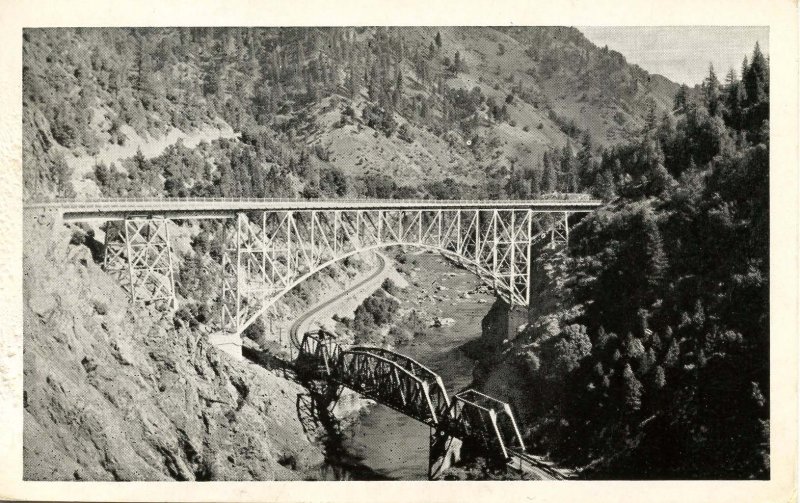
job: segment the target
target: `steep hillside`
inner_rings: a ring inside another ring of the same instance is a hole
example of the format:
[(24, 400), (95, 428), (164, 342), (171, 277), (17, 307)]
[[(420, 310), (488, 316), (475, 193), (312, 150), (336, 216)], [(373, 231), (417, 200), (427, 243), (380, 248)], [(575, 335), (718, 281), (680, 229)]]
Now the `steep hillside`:
[(312, 444), (313, 430), (306, 433), (298, 418), (297, 401), (306, 391), (298, 385), (251, 363), (233, 362), (210, 345), (205, 337), (173, 322), (158, 311), (131, 305), (122, 289), (93, 262), (88, 247), (70, 244), (70, 233), (51, 215), (38, 215), (25, 221), (24, 294), (24, 479), (32, 480), (257, 480), (306, 478), (322, 460), (320, 448)]
[[(592, 478), (769, 478), (769, 60), (756, 46), (749, 60), (721, 83), (712, 69), (702, 85), (691, 91), (628, 64), (620, 54), (593, 45), (575, 29), (559, 27), (467, 28), (359, 28), (123, 29), (25, 30), (24, 34), (24, 170), (26, 198), (111, 196), (240, 197), (524, 198), (556, 192), (589, 192), (609, 203), (571, 228), (568, 256), (538, 262), (534, 319), (510, 344), (502, 345), (506, 334), (487, 333), (490, 348), (476, 381), (513, 401), (526, 419), (528, 445)], [(26, 231), (25, 288), (26, 462), (30, 478), (247, 478), (292, 477), (286, 466), (305, 466), (318, 457), (291, 416), (298, 389), (266, 370), (229, 365), (192, 332), (155, 319), (154, 312), (129, 310), (119, 289), (100, 273), (85, 248), (67, 246), (68, 237), (54, 223), (55, 245), (33, 226)], [(221, 223), (183, 224), (180, 238), (178, 326), (209, 324), (222, 243)], [(283, 305), (285, 315), (314, 298), (301, 288)], [(508, 317), (499, 303), (486, 320), (487, 332)], [(238, 414), (247, 415), (248, 429), (238, 429)], [(355, 261), (342, 271), (353, 275), (360, 268)], [(63, 458), (50, 473), (52, 453)]]
[[(411, 28), (255, 29), (31, 29), (24, 32), (24, 172), (26, 197), (129, 197), (133, 196), (212, 197), (523, 197), (556, 191), (590, 190), (600, 147), (637, 129), (653, 103), (663, 110), (668, 89), (646, 84), (647, 74), (626, 64), (620, 55), (596, 48), (574, 30), (554, 28)], [(219, 260), (220, 226), (184, 224), (185, 243), (177, 254), (180, 293), (192, 319), (208, 319), (216, 289), (207, 279)], [(610, 70), (637, 91), (620, 91), (597, 76)], [(593, 97), (564, 92), (566, 83)], [(624, 121), (607, 120), (610, 110), (625, 117)]]
[[(579, 190), (581, 164), (560, 161), (586, 149), (589, 157), (639, 131), (650, 113), (670, 110), (677, 85), (627, 64), (621, 54), (595, 47), (575, 29), (552, 27), (450, 27), (366, 28), (218, 29), (126, 29), (26, 30), (24, 34), (24, 155), (26, 196), (175, 195), (168, 169), (159, 169), (143, 178), (129, 162), (139, 150), (149, 160), (180, 139), (190, 149), (202, 141), (240, 137), (245, 154), (230, 169), (268, 180), (259, 186), (228, 183), (224, 167), (210, 159), (209, 186), (197, 187), (192, 179), (180, 180), (191, 195), (296, 195), (441, 196), (437, 182), (451, 177), (460, 189), (447, 195), (525, 196), (530, 193)], [(110, 167), (131, 183), (121, 191), (101, 175)], [(528, 181), (522, 194), (507, 186), (515, 171)], [(342, 173), (348, 181), (332, 189), (325, 181)], [(294, 180), (290, 185), (277, 181), (288, 177)]]
[[(569, 249), (563, 254), (540, 255), (535, 266), (530, 324), (508, 345), (489, 344), (477, 380), (480, 385), (512, 402), (523, 418), (530, 447), (580, 471), (581, 477), (603, 479), (768, 479), (770, 474), (769, 431), (770, 424), (769, 181), (769, 62), (756, 45), (740, 81), (735, 75), (722, 86), (712, 71), (702, 85), (701, 99), (679, 102), (675, 121), (648, 124), (639, 140), (604, 151), (598, 179), (621, 180), (607, 185), (610, 203), (571, 226)], [(507, 312), (507, 306), (497, 304), (484, 321), (485, 341), (501, 340), (493, 329)]]

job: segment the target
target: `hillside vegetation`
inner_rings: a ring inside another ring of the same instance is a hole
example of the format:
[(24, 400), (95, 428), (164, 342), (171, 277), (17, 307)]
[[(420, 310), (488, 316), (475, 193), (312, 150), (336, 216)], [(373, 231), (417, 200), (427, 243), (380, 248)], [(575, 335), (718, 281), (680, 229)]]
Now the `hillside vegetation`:
[[(426, 28), (80, 29), (31, 29), (24, 32), (24, 184), (26, 197), (307, 197), (529, 197), (540, 193), (577, 192), (593, 185), (601, 147), (634, 134), (650, 113), (659, 116), (671, 107), (671, 93), (677, 86), (627, 64), (620, 54), (593, 46), (573, 28)], [(181, 318), (192, 323), (213, 321), (222, 234), (217, 223), (185, 223), (192, 248), (178, 254)]]
[[(488, 355), (477, 377), (493, 394), (509, 396), (523, 414), (531, 447), (593, 478), (769, 478), (769, 63), (759, 48), (721, 83), (712, 68), (703, 84), (691, 90), (628, 64), (621, 54), (592, 45), (576, 29), (563, 27), (176, 29), (30, 29), (24, 31), (23, 113), (25, 198), (129, 196), (521, 198), (556, 192), (589, 192), (607, 204), (573, 226), (568, 256), (540, 255), (531, 323), (504, 351)], [(186, 298), (177, 325), (191, 327), (212, 317), (214, 287), (208, 278), (219, 269), (221, 226), (210, 222), (187, 230), (191, 248), (179, 258), (179, 293)], [(384, 320), (365, 311), (353, 322), (370, 329)], [(31, 327), (47, 318), (30, 306)], [(392, 311), (381, 301), (375, 312)]]
[[(670, 110), (677, 85), (628, 64), (619, 53), (595, 47), (573, 28), (364, 28), (166, 29), (29, 29), (24, 32), (24, 152), (26, 197), (159, 195), (182, 196), (320, 196), (364, 195), (380, 197), (526, 196), (531, 193), (580, 190), (580, 172), (602, 147), (635, 135), (650, 112)], [(184, 148), (179, 143), (194, 144), (204, 139), (200, 149)]]
[(756, 45), (751, 61), (744, 62), (740, 78), (732, 71), (721, 85), (712, 68), (696, 100), (677, 93), (675, 120), (649, 121), (637, 141), (606, 150), (597, 172), (624, 181), (610, 192), (619, 194), (606, 207), (586, 217), (571, 230), (569, 257), (541, 255), (537, 264), (533, 321), (504, 355), (497, 355), (485, 365), (482, 382), (501, 394), (512, 373), (520, 384), (505, 394), (525, 413), (530, 444), (566, 464), (584, 469), (581, 475), (592, 478), (769, 478), (769, 73), (767, 60)]

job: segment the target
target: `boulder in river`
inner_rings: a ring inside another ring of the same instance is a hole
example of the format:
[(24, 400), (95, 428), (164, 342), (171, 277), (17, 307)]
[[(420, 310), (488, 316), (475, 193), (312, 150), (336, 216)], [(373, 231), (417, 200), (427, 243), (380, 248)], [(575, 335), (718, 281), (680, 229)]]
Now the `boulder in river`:
[(455, 320), (452, 318), (441, 318), (437, 316), (438, 317), (434, 317), (432, 324), (433, 327), (446, 327), (451, 326), (455, 324)]

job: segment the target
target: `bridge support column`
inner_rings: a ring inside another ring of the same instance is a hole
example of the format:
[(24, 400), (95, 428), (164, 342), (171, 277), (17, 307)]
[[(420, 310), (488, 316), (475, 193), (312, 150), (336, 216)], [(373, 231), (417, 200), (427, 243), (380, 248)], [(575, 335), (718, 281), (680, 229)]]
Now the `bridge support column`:
[(126, 218), (121, 229), (117, 226), (107, 226), (105, 244), (104, 269), (119, 278), (123, 286), (129, 293), (133, 301), (152, 303), (172, 309), (176, 308), (174, 272), (169, 234), (169, 220), (159, 216), (137, 217)]
[(241, 262), (242, 258), (240, 221), (243, 215), (237, 215), (233, 237), (225, 224), (223, 228), (223, 238), (221, 292), (220, 305), (221, 309), (220, 318), (223, 333), (234, 334), (238, 339), (241, 319), (240, 311), (241, 307), (240, 283), (241, 279)]
[(569, 216), (569, 212), (564, 212), (563, 217), (555, 216), (555, 218), (550, 229), (551, 245), (554, 248), (559, 245), (567, 246), (569, 241), (569, 224), (568, 220)]
[[(526, 306), (530, 304), (531, 242), (549, 239), (553, 248), (565, 245), (569, 237), (568, 211), (557, 210), (470, 208), (386, 208), (377, 207), (370, 209), (336, 209), (328, 212), (295, 210), (265, 211), (255, 217), (239, 210), (226, 227), (222, 261), (221, 324), (225, 332), (240, 334), (279, 298), (310, 274), (350, 255), (383, 246), (416, 246), (437, 250), (476, 274), (504, 300), (512, 305)], [(445, 215), (449, 210), (451, 218), (445, 222)]]
[(429, 467), (428, 476), (429, 480), (437, 480), (441, 478), (446, 470), (460, 461), (462, 441), (454, 437), (450, 436), (445, 432), (432, 427), (430, 433), (429, 456)]

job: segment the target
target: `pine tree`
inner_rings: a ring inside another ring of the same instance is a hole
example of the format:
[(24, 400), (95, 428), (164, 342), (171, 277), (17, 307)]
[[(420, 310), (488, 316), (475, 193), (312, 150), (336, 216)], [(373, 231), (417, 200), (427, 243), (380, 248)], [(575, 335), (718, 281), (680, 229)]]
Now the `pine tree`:
[(629, 362), (624, 366), (623, 375), (624, 397), (624, 406), (627, 413), (634, 413), (640, 410), (642, 402), (643, 386), (635, 376)]
[(746, 92), (747, 105), (751, 105), (766, 101), (769, 91), (769, 71), (766, 59), (761, 51), (758, 43), (756, 43), (753, 53), (751, 62), (742, 78)]
[(617, 335), (612, 332), (608, 334), (602, 325), (598, 330), (596, 341), (596, 344), (599, 349), (607, 349), (617, 342)]
[(756, 44), (750, 65), (742, 76), (742, 83), (745, 90), (745, 100), (744, 127), (752, 141), (758, 143), (767, 142), (769, 137), (768, 127), (769, 111), (769, 72), (768, 63), (765, 57), (761, 52), (758, 44)]
[(648, 284), (651, 289), (657, 291), (664, 277), (664, 274), (668, 266), (666, 254), (664, 250), (661, 234), (656, 221), (654, 213), (648, 209), (642, 216), (642, 222), (644, 226), (644, 250), (647, 262), (647, 267), (645, 272)]
[(644, 375), (648, 374), (657, 360), (655, 351), (652, 347), (644, 353), (640, 359), (640, 363), (639, 370), (640, 375)]
[(393, 91), (392, 100), (394, 107), (397, 108), (401, 107), (402, 102), (403, 90), (403, 76), (402, 71), (398, 69), (396, 74), (395, 81), (395, 86)]
[(651, 337), (651, 347), (656, 350), (655, 351), (659, 352), (661, 351), (663, 346), (662, 343), (661, 339), (657, 332), (653, 332), (652, 336)]
[(678, 364), (680, 355), (680, 350), (678, 342), (676, 338), (673, 338), (671, 341), (668, 349), (664, 359), (664, 365), (668, 367), (674, 367)]
[(636, 314), (636, 335), (641, 338), (645, 338), (645, 340), (649, 340), (649, 337), (647, 335), (649, 330), (648, 313), (647, 309), (639, 309)]
[(742, 110), (744, 94), (743, 86), (741, 84), (734, 69), (732, 67), (726, 76), (725, 95), (726, 123), (731, 127), (738, 130), (742, 125)]
[(657, 365), (653, 373), (653, 385), (656, 390), (662, 390), (666, 385), (666, 374), (664, 369), (661, 365)]
[(742, 98), (742, 104), (744, 107), (747, 103), (747, 94), (745, 86), (743, 81), (748, 72), (749, 68), (749, 61), (746, 55), (743, 59), (741, 68), (740, 73), (741, 78), (740, 80), (741, 84), (740, 86), (742, 90), (741, 94)]
[(644, 132), (652, 134), (657, 130), (658, 124), (656, 109), (656, 105), (654, 101), (651, 101), (645, 121), (645, 125)]
[(591, 142), (590, 138), (584, 138), (589, 141), (583, 141), (577, 155), (576, 162), (576, 168), (579, 178), (579, 183), (578, 187), (582, 186), (591, 186), (596, 177), (596, 168), (592, 157)]
[(360, 74), (356, 69), (354, 59), (352, 58), (350, 59), (347, 82), (347, 86), (351, 100), (354, 100), (358, 96), (361, 84), (360, 79)]
[(645, 353), (645, 348), (640, 339), (635, 337), (629, 332), (626, 337), (625, 343), (626, 353), (629, 358), (633, 359), (637, 359)]
[(453, 70), (454, 73), (457, 74), (461, 71), (462, 71), (462, 63), (459, 51), (455, 51), (454, 57)]
[(596, 181), (593, 185), (594, 192), (598, 197), (604, 201), (610, 201), (617, 197), (614, 179), (612, 172), (608, 170), (604, 170), (597, 175)]
[(66, 162), (62, 154), (57, 154), (53, 163), (52, 176), (57, 196), (61, 198), (74, 198), (76, 194), (71, 180), (72, 176), (72, 170)]
[(442, 40), (440, 32), (437, 32), (435, 36), (435, 41), (437, 49), (442, 47)]
[(720, 85), (712, 64), (709, 67), (709, 74), (703, 82), (702, 88), (704, 100), (704, 104), (712, 116), (717, 115), (721, 115), (722, 109), (720, 106)]
[(549, 194), (557, 191), (558, 187), (558, 174), (555, 165), (547, 151), (543, 155), (544, 177), (544, 191)]
[(700, 330), (704, 328), (706, 319), (705, 311), (701, 300), (697, 299), (695, 303), (694, 310), (691, 320), (691, 322), (695, 329)]
[(568, 140), (562, 151), (561, 156), (561, 174), (566, 179), (562, 186), (562, 190), (565, 192), (578, 192), (578, 178), (576, 162), (574, 158), (571, 142)]
[(537, 196), (541, 195), (542, 190), (543, 174), (543, 166), (539, 162), (534, 169), (532, 175), (530, 183), (531, 184), (530, 191), (533, 196)]
[(138, 46), (138, 57), (136, 63), (136, 77), (135, 88), (143, 98), (149, 99), (155, 93), (154, 78), (154, 71), (152, 59), (143, 39), (140, 39)]
[(688, 105), (689, 101), (689, 89), (686, 84), (682, 84), (677, 92), (675, 97), (673, 106), (675, 112), (681, 113), (685, 111)]

